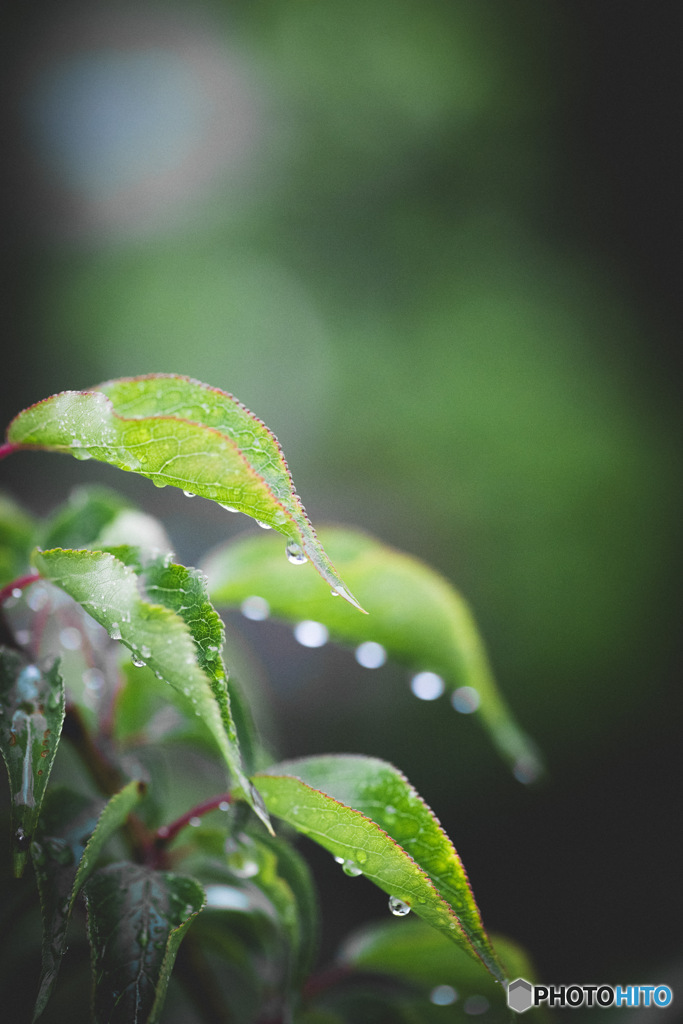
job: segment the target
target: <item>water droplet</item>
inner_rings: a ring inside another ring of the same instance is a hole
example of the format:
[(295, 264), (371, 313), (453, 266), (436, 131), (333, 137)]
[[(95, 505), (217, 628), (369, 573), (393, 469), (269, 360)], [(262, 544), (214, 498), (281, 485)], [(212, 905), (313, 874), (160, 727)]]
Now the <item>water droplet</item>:
[(72, 442), (72, 450), (71, 454), (78, 460), (85, 461), (91, 459), (92, 457), (89, 451), (86, 449), (78, 446), (74, 447), (74, 442)]
[(339, 597), (340, 595), (339, 591), (333, 588), (331, 588), (330, 593), (332, 597)]
[(120, 626), (118, 622), (114, 621), (110, 625), (108, 632), (111, 639), (117, 640), (121, 640), (121, 631)]
[(413, 676), (410, 682), (410, 688), (414, 695), (420, 699), (428, 701), (434, 700), (441, 696), (444, 691), (445, 685), (443, 679), (436, 673), (429, 671), (422, 671)]
[(355, 857), (359, 864), (365, 864), (367, 860), (367, 854), (365, 850), (359, 849), (355, 851)]
[(326, 626), (318, 622), (310, 620), (303, 620), (294, 627), (294, 635), (296, 640), (302, 645), (306, 647), (313, 648), (321, 647), (326, 643), (329, 637), (329, 633)]
[(62, 647), (68, 650), (78, 650), (82, 644), (82, 637), (79, 629), (75, 627), (67, 627), (60, 630), (59, 638)]
[(194, 816), (189, 819), (188, 823), (190, 827), (198, 828), (201, 824), (201, 817)]
[(239, 510), (227, 504), (222, 503), (218, 503), (221, 507), (229, 512), (233, 513), (237, 513), (240, 511)]
[(265, 530), (269, 530), (272, 529), (271, 525), (263, 521), (257, 519), (256, 522), (259, 527)]
[(229, 801), (226, 800), (219, 802), (218, 809), (224, 812), (229, 811), (231, 805)]
[(334, 859), (337, 864), (343, 865), (345, 862), (345, 858), (341, 856), (335, 856)]
[(144, 659), (135, 654), (131, 654), (131, 661), (135, 667), (145, 667), (146, 663)]
[(245, 879), (255, 877), (260, 871), (257, 852), (252, 839), (245, 834), (241, 834), (238, 841), (231, 837), (226, 843), (225, 849), (227, 856), (227, 862), (231, 872), (238, 878)]
[(14, 833), (14, 840), (19, 850), (27, 850), (30, 845), (30, 839), (22, 826), (18, 827)]
[(356, 877), (362, 875), (362, 869), (356, 865), (353, 861), (349, 860), (345, 860), (342, 865), (342, 869), (347, 876), (352, 877)]
[(356, 661), (363, 667), (370, 669), (378, 668), (385, 664), (387, 657), (386, 651), (382, 645), (373, 641), (367, 641), (362, 643), (356, 648), (355, 655)]
[(441, 984), (432, 989), (429, 996), (430, 1002), (435, 1005), (442, 1006), (451, 1005), (457, 1001), (458, 997), (458, 993), (451, 985), (445, 984)]
[(186, 497), (191, 498), (195, 497), (196, 495), (194, 492), (186, 489), (183, 489), (183, 493)]
[(486, 1013), (490, 1005), (487, 998), (481, 995), (473, 995), (466, 998), (463, 1004), (463, 1009), (466, 1014), (471, 1015), (480, 1015)]
[(140, 655), (145, 659), (150, 657), (152, 652), (148, 646), (143, 644), (140, 648)]
[(389, 903), (388, 903), (390, 912), (395, 916), (405, 916), (410, 913), (410, 905), (401, 900), (393, 896), (389, 898)]
[(259, 596), (253, 595), (244, 599), (240, 606), (242, 614), (247, 618), (254, 621), (261, 621), (267, 619), (270, 613), (270, 608), (267, 600)]
[(82, 675), (82, 680), (87, 690), (94, 694), (99, 694), (104, 686), (105, 682), (104, 674), (99, 670), (95, 668), (89, 668), (84, 671)]
[(41, 584), (33, 584), (27, 591), (26, 601), (29, 607), (32, 611), (37, 612), (45, 608), (49, 600), (49, 593), (47, 587)]
[(17, 599), (21, 598), (23, 592), (21, 588), (17, 587), (14, 587), (11, 592), (11, 596), (16, 599)]
[(295, 542), (289, 542), (286, 547), (286, 557), (291, 564), (298, 565), (305, 564), (308, 560), (301, 546)]
[(164, 488), (166, 485), (165, 480), (159, 479), (156, 475), (152, 477), (152, 481), (155, 487), (160, 488)]
[(480, 707), (480, 696), (478, 692), (475, 688), (468, 686), (463, 686), (455, 690), (451, 697), (452, 704), (455, 710), (463, 714), (469, 714), (474, 712)]

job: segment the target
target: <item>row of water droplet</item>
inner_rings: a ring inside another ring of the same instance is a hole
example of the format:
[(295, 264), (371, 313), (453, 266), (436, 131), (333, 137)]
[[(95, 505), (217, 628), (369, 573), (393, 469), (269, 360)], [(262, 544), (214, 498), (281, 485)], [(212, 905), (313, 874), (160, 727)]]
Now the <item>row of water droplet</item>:
[[(430, 701), (439, 698), (445, 691), (445, 683), (441, 676), (431, 671), (422, 671), (413, 675), (410, 681), (410, 689), (419, 700)], [(294, 626), (293, 632), (296, 640), (304, 647), (315, 648), (324, 646), (329, 641), (329, 631), (325, 625), (313, 620), (302, 620)], [(387, 659), (387, 653), (383, 645), (375, 641), (364, 641), (355, 648), (354, 657), (361, 666), (368, 669), (377, 669), (384, 665)], [(480, 704), (480, 696), (477, 690), (470, 686), (462, 686), (455, 690), (451, 696), (453, 706), (459, 713), (470, 714), (477, 710)], [(253, 621), (264, 621), (270, 616), (269, 603), (265, 598), (252, 594), (241, 602), (241, 612), (247, 618)]]

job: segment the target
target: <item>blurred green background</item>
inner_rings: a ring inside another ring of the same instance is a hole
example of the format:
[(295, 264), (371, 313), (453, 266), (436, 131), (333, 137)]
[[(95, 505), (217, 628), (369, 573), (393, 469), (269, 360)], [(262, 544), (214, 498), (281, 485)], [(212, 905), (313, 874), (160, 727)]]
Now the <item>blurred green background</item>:
[[(4, 423), (21, 408), (56, 391), (90, 386), (111, 377), (161, 371), (187, 374), (232, 392), (276, 431), (311, 519), (359, 526), (429, 562), (456, 583), (475, 608), (503, 692), (548, 759), (547, 785), (527, 790), (511, 778), (475, 722), (431, 704), (417, 705), (397, 667), (362, 670), (346, 650), (305, 651), (278, 625), (228, 620), (235, 662), (249, 665), (274, 713), (271, 734), (283, 756), (345, 749), (384, 756), (401, 767), (439, 814), (468, 867), (487, 925), (526, 944), (544, 981), (625, 982), (673, 981), (680, 956), (681, 885), (673, 851), (679, 810), (678, 557), (679, 468), (678, 352), (671, 350), (680, 311), (675, 220), (680, 156), (669, 127), (682, 94), (674, 91), (675, 4), (613, 16), (607, 5), (499, 0), (184, 2), (160, 4), (10, 4), (4, 66), (3, 268), (4, 368), (0, 396)], [(109, 469), (26, 452), (3, 464), (3, 486), (37, 512), (51, 509), (77, 483), (98, 480), (117, 486), (165, 522), (181, 559), (195, 563), (207, 548), (249, 525), (201, 500), (193, 502)], [(326, 953), (350, 925), (384, 912), (383, 897), (356, 888), (356, 903), (332, 866), (310, 849), (323, 893)]]

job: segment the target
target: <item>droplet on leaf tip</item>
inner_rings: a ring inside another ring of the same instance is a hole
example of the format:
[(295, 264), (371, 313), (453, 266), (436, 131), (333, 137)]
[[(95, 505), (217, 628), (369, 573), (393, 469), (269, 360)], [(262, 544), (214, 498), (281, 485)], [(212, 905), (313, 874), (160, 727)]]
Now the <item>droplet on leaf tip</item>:
[(255, 520), (257, 524), (261, 529), (268, 530), (272, 529), (271, 525), (270, 524), (260, 520), (257, 519)]

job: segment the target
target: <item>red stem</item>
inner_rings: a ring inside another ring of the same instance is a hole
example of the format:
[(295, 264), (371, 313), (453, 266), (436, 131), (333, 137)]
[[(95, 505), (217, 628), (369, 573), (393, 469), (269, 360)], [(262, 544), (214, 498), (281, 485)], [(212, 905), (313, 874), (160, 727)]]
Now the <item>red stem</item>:
[(0, 446), (0, 460), (18, 450), (22, 446), (14, 443), (6, 442)]
[(16, 579), (0, 589), (0, 604), (3, 604), (7, 599), (13, 595), (13, 591), (17, 589), (22, 590), (29, 585), (41, 578), (37, 572), (32, 572)]
[(229, 793), (224, 793), (200, 803), (170, 824), (159, 828), (156, 833), (156, 839), (157, 845), (167, 845), (194, 818), (200, 817), (209, 812), (216, 809), (223, 803), (231, 804), (234, 800), (233, 796)]

